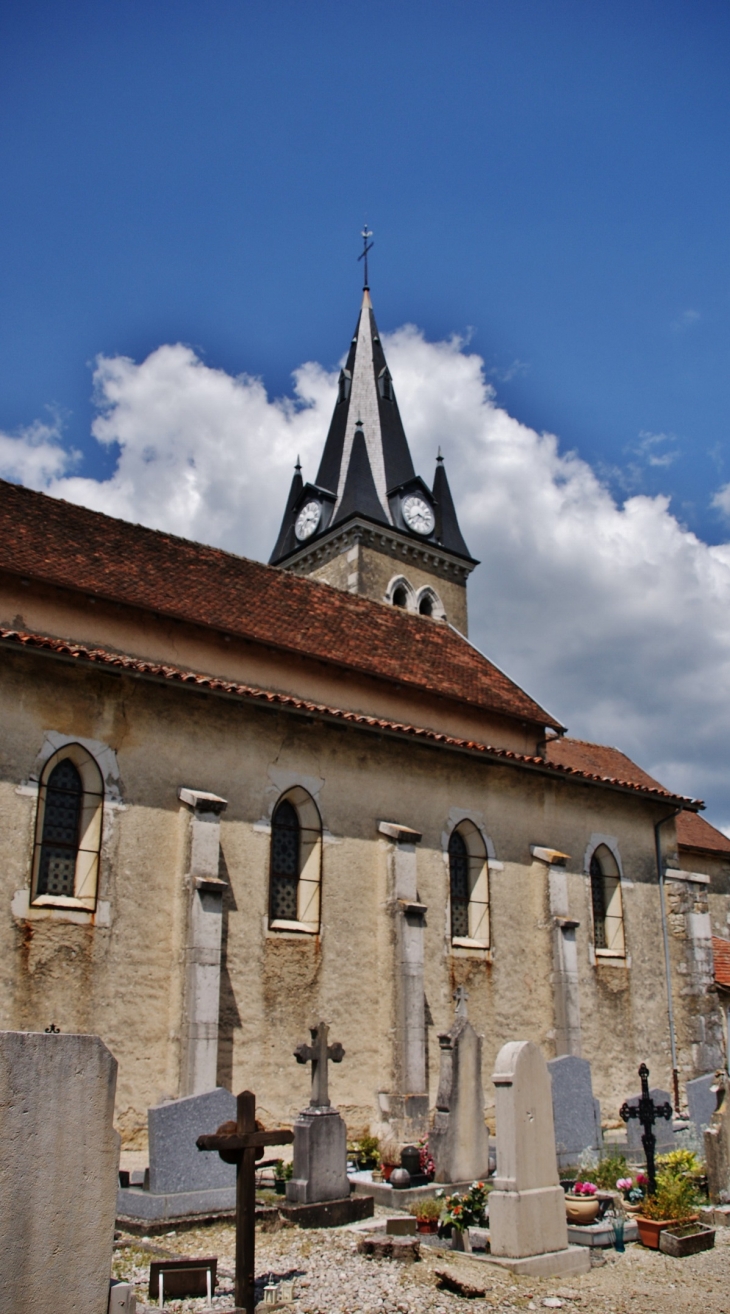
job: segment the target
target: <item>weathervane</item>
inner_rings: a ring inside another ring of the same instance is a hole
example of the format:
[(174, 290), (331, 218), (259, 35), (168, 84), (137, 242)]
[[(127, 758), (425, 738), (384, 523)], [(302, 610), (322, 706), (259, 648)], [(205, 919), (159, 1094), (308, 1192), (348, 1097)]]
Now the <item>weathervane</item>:
[(364, 260), (364, 290), (369, 289), (368, 268), (368, 252), (373, 248), (373, 242), (369, 240), (373, 237), (373, 233), (369, 229), (365, 223), (361, 234), (364, 244), (364, 248), (357, 260)]

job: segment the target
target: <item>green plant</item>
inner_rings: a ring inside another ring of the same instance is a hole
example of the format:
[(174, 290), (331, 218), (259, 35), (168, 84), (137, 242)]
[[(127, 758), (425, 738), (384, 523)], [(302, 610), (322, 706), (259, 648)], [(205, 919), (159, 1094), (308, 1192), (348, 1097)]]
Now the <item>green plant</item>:
[(293, 1162), (285, 1163), (282, 1159), (278, 1159), (274, 1166), (274, 1176), (276, 1180), (291, 1180), (293, 1173)]
[(409, 1206), (409, 1212), (419, 1220), (428, 1221), (432, 1221), (437, 1219), (441, 1216), (443, 1205), (441, 1201), (433, 1198), (425, 1198)]
[(655, 1220), (685, 1220), (694, 1213), (696, 1205), (695, 1186), (689, 1178), (682, 1176), (663, 1175), (658, 1178), (656, 1194), (647, 1198), (641, 1205), (642, 1216)]
[(681, 1148), (657, 1157), (657, 1168), (661, 1177), (678, 1177), (697, 1174), (701, 1171), (701, 1166), (696, 1154), (690, 1150)]
[(380, 1162), (380, 1146), (377, 1138), (367, 1133), (351, 1144), (350, 1151), (354, 1156), (359, 1167), (366, 1168), (378, 1166)]
[(591, 1180), (602, 1190), (615, 1190), (617, 1181), (622, 1178), (626, 1178), (629, 1174), (626, 1160), (624, 1154), (610, 1154), (601, 1159), (596, 1167), (591, 1170)]
[(485, 1183), (481, 1181), (475, 1181), (464, 1195), (456, 1194), (446, 1197), (445, 1204), (446, 1208), (443, 1217), (443, 1222), (450, 1225), (458, 1231), (463, 1231), (473, 1225), (483, 1225), (485, 1206), (488, 1193), (488, 1189)]

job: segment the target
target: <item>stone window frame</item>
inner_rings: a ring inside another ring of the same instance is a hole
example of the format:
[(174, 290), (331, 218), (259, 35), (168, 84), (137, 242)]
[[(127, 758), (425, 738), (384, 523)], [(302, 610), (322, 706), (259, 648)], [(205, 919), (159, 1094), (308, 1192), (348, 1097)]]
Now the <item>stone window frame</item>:
[(393, 606), (401, 605), (395, 603), (394, 599), (396, 591), (400, 588), (404, 588), (406, 595), (406, 602), (402, 609), (409, 612), (413, 612), (417, 611), (416, 600), (417, 595), (416, 591), (404, 575), (399, 574), (392, 577), (387, 587), (385, 595), (385, 601)]
[[(473, 955), (479, 957), (492, 957), (492, 942), (490, 869), (502, 866), (496, 862), (493, 843), (483, 827), (473, 814), (452, 809), (448, 823), (442, 837), (443, 856), (447, 875), (446, 928), (447, 940), (452, 953)], [(480, 861), (480, 868), (473, 884), (469, 904), (469, 925), (470, 935), (466, 937), (452, 936), (450, 861), (449, 846), (453, 831), (459, 831), (465, 840), (470, 858)], [(472, 894), (479, 889), (484, 897), (480, 899), (474, 899)], [(483, 910), (479, 915), (478, 908)]]
[[(584, 872), (588, 906), (590, 932), (589, 953), (593, 966), (598, 962), (623, 966), (631, 966), (627, 945), (624, 891), (628, 883), (625, 878), (618, 841), (615, 837), (602, 834), (592, 834), (586, 848), (584, 858)], [(606, 902), (607, 914), (617, 925), (610, 947), (598, 947), (596, 943), (595, 914), (591, 870), (591, 862), (601, 848), (606, 850), (616, 869), (614, 872), (602, 870), (603, 880), (615, 883), (612, 893)], [(608, 913), (610, 907), (614, 907), (614, 912)], [(617, 939), (620, 934), (620, 947)]]
[[(283, 791), (277, 799), (271, 813), (271, 838), (269, 848), (268, 902), (268, 930), (275, 933), (294, 932), (315, 935), (320, 932), (323, 840), (323, 829), (321, 815), (312, 795), (301, 785), (294, 785)], [(273, 822), (277, 809), (284, 801), (290, 803), (296, 811), (299, 822), (300, 836), (299, 870), (297, 880), (297, 919), (271, 918)]]
[[(414, 608), (417, 613), (430, 615), (432, 619), (441, 620), (445, 619), (445, 609), (439, 595), (435, 589), (429, 585), (425, 585), (419, 589), (415, 596)], [(430, 613), (421, 613), (421, 607), (422, 603), (425, 598), (430, 598), (432, 608)]]
[[(46, 760), (39, 777), (31, 870), (30, 908), (69, 909), (95, 913), (97, 904), (105, 795), (102, 770), (94, 755), (78, 741), (69, 741), (56, 749)], [(78, 844), (76, 854), (73, 896), (43, 893), (39, 894), (37, 889), (40, 871), (48, 778), (59, 763), (67, 759), (73, 762), (81, 777), (82, 797)]]

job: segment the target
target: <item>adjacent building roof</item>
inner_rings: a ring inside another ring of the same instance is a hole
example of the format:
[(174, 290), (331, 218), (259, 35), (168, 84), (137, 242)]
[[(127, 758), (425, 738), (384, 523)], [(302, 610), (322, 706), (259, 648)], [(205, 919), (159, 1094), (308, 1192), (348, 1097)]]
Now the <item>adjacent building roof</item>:
[(304, 699), (278, 691), (261, 689), (171, 665), (136, 658), (105, 648), (88, 646), (42, 635), (0, 628), (0, 646), (40, 653), (59, 660), (81, 665), (89, 664), (148, 680), (168, 682), (173, 685), (240, 700), (346, 724), (365, 730), (470, 754), (488, 760), (550, 776), (568, 778), (576, 782), (646, 796), (676, 806), (698, 807), (698, 801), (673, 795), (659, 786), (649, 787), (641, 784), (604, 778), (568, 765), (553, 763), (540, 756), (526, 754), (447, 734), (427, 728)]
[(648, 789), (657, 789), (665, 793), (665, 787), (638, 766), (622, 752), (616, 748), (574, 739), (566, 736), (560, 739), (550, 740), (547, 747), (548, 758), (551, 762), (573, 768), (590, 774), (601, 779), (642, 786)]
[(681, 848), (711, 854), (730, 855), (730, 839), (718, 830), (702, 817), (692, 813), (683, 813), (678, 816), (676, 824), (678, 842)]
[(713, 937), (714, 974), (717, 985), (730, 990), (730, 941), (717, 937)]
[(159, 613), (398, 684), (404, 688), (454, 700), (538, 726), (563, 729), (555, 719), (448, 625), (373, 601), (226, 552), (132, 524), (0, 480), (0, 570)]
[[(340, 373), (338, 395), (315, 484), (305, 484), (295, 475), (270, 563), (281, 564), (304, 546), (308, 547), (356, 515), (379, 524), (385, 524), (407, 538), (438, 546), (476, 565), (461, 534), (443, 463), (439, 463), (432, 491), (416, 475), (367, 287), (345, 366)], [(411, 530), (396, 511), (398, 490), (405, 496), (409, 491), (426, 497), (432, 505), (435, 522), (432, 533), (423, 535)], [(300, 509), (309, 501), (322, 502), (322, 514), (316, 527), (305, 539), (299, 542), (294, 531)]]

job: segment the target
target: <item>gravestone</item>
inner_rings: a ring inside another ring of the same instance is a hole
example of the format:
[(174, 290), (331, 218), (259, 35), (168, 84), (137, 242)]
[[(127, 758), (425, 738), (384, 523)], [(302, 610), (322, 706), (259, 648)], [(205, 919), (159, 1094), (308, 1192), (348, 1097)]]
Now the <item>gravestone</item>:
[(149, 1187), (120, 1188), (118, 1192), (118, 1212), (121, 1217), (152, 1221), (229, 1212), (235, 1209), (236, 1165), (224, 1163), (217, 1155), (201, 1155), (196, 1148), (197, 1137), (212, 1128), (236, 1118), (236, 1098), (226, 1089), (218, 1088), (203, 1094), (164, 1103), (148, 1110), (149, 1153)]
[(585, 1247), (568, 1247), (565, 1195), (559, 1183), (553, 1120), (551, 1082), (546, 1063), (538, 1046), (531, 1041), (518, 1041), (505, 1044), (498, 1055), (494, 1074), (497, 1145), (497, 1169), (494, 1188), (489, 1197), (491, 1259), (514, 1271), (546, 1276), (585, 1271), (590, 1267), (590, 1255)]
[(331, 1106), (328, 1090), (328, 1061), (341, 1062), (345, 1052), (340, 1043), (328, 1044), (328, 1026), (321, 1021), (311, 1032), (311, 1044), (300, 1044), (293, 1053), (299, 1063), (312, 1063), (312, 1080), (310, 1104), (298, 1117), (294, 1125), (293, 1175), (286, 1188), (287, 1204), (281, 1208), (285, 1216), (306, 1226), (332, 1226), (373, 1215), (373, 1197), (351, 1198), (347, 1168), (347, 1128), (339, 1113)]
[(481, 1072), (482, 1054), (482, 1040), (468, 1020), (466, 1005), (467, 993), (460, 987), (455, 996), (457, 1004), (455, 1020), (449, 1032), (439, 1035), (441, 1068), (433, 1125), (429, 1138), (429, 1148), (435, 1163), (435, 1180), (444, 1184), (487, 1178), (489, 1171), (489, 1149), (488, 1134), (484, 1120), (484, 1101)]
[(602, 1145), (600, 1102), (593, 1096), (590, 1064), (587, 1060), (571, 1055), (565, 1055), (547, 1062), (551, 1079), (553, 1115), (557, 1158), (559, 1168), (578, 1164), (583, 1154), (590, 1151), (600, 1156)]
[[(656, 1153), (661, 1154), (669, 1152), (675, 1148), (675, 1140), (673, 1119), (662, 1119), (657, 1121), (654, 1127), (654, 1134), (656, 1138)], [(637, 1154), (643, 1159), (644, 1149), (642, 1142), (642, 1127), (637, 1117), (633, 1116), (627, 1123), (627, 1148), (635, 1158)], [(650, 1088), (649, 1094), (654, 1103), (658, 1107), (666, 1103), (672, 1105), (672, 1097), (670, 1093), (660, 1088)], [(641, 1098), (640, 1094), (628, 1098), (625, 1102), (629, 1108), (638, 1107)]]
[(686, 1090), (690, 1119), (693, 1125), (693, 1130), (701, 1151), (704, 1132), (710, 1124), (717, 1105), (717, 1082), (716, 1073), (714, 1072), (686, 1082)]
[(704, 1134), (704, 1144), (708, 1183), (708, 1193), (711, 1201), (716, 1204), (730, 1203), (730, 1079), (727, 1073), (721, 1071), (716, 1074), (715, 1095), (717, 1106), (708, 1128)]
[(109, 1300), (120, 1139), (113, 1126), (117, 1062), (98, 1036), (0, 1031), (0, 1140), (2, 1159), (0, 1178), (0, 1308), (9, 1314), (26, 1310), (36, 1314), (106, 1314)]

